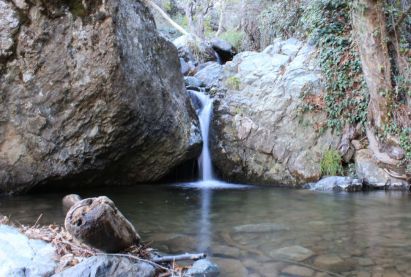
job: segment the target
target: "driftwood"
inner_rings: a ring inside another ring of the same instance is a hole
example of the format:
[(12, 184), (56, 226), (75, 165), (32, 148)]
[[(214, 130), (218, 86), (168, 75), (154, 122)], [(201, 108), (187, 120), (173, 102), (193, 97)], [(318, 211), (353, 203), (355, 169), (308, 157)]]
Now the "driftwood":
[(164, 256), (156, 258), (153, 259), (153, 262), (158, 263), (172, 262), (179, 261), (193, 260), (195, 261), (201, 259), (206, 258), (207, 255), (205, 253), (193, 254), (186, 253), (186, 254), (177, 255), (169, 256)]
[(68, 194), (70, 195), (66, 195), (62, 200), (63, 209), (64, 213), (67, 213), (70, 208), (75, 204), (80, 201), (81, 201), (81, 197), (79, 195), (75, 194)]
[(104, 196), (94, 198), (88, 198), (76, 203), (67, 213), (65, 221), (65, 228), (74, 238), (90, 246), (106, 252), (118, 252), (137, 244), (140, 242), (140, 238), (133, 226), (122, 214), (111, 200)]

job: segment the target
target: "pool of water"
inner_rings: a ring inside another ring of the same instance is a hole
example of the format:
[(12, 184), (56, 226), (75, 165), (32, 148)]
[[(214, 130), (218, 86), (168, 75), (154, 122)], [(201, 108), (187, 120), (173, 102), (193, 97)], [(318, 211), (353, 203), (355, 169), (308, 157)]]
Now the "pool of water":
[[(364, 277), (391, 276), (411, 276), (411, 195), (407, 193), (379, 192), (350, 194), (346, 193), (319, 193), (301, 190), (290, 190), (253, 187), (212, 187), (205, 189), (190, 185), (182, 186), (144, 186), (84, 191), (80, 193), (82, 197), (106, 195), (112, 199), (123, 213), (136, 227), (144, 241), (164, 252), (175, 253), (205, 251), (222, 267), (222, 276), (358, 276)], [(33, 224), (41, 213), (40, 224), (63, 223), (64, 217), (61, 207), (61, 198), (65, 195), (53, 193), (41, 193), (32, 195), (0, 198), (0, 214), (8, 215), (16, 221), (26, 224)]]

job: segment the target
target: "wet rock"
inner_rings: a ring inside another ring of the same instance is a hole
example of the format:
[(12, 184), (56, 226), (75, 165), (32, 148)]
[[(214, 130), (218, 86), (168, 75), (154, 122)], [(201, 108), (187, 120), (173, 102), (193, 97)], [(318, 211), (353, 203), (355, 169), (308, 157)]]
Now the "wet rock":
[(247, 270), (244, 266), (240, 261), (234, 259), (218, 258), (213, 258), (212, 260), (219, 266), (220, 270), (220, 276), (227, 276), (246, 277), (247, 275)]
[(194, 277), (215, 277), (220, 276), (220, 272), (218, 266), (212, 262), (206, 259), (202, 259), (195, 262), (194, 263), (190, 269), (186, 272), (187, 276)]
[(221, 77), (222, 77), (223, 68), (220, 64), (216, 63), (211, 63), (204, 68), (198, 71), (195, 75), (195, 77), (204, 83), (206, 87), (216, 87), (219, 85)]
[(377, 162), (373, 157), (373, 155), (371, 151), (367, 149), (363, 149), (356, 152), (355, 159), (356, 173), (358, 177), (363, 179), (368, 188), (373, 189), (401, 190), (410, 190), (410, 184), (405, 180), (395, 178), (389, 175), (387, 171), (380, 167)]
[(293, 260), (298, 261), (302, 261), (307, 259), (313, 256), (314, 252), (308, 249), (301, 246), (296, 245), (294, 246), (286, 247), (275, 250), (270, 253), (271, 256), (275, 258), (276, 257), (284, 258)]
[(76, 203), (67, 213), (65, 221), (65, 228), (74, 238), (90, 246), (106, 252), (117, 252), (123, 250), (139, 243), (140, 238), (133, 226), (122, 214), (111, 200), (104, 196), (94, 198), (88, 198)]
[[(142, 1), (120, 0), (92, 1), (81, 18), (71, 13), (66, 1), (34, 1), (28, 10), (19, 10), (18, 15), (10, 1), (0, 0), (0, 70), (0, 89), (2, 96), (0, 104), (0, 192), (17, 192), (27, 190), (37, 185), (98, 186), (149, 182), (158, 180), (169, 173), (174, 167), (197, 156), (201, 150), (201, 140), (194, 133), (198, 129), (199, 123), (185, 90), (182, 74), (178, 70), (178, 53), (174, 46), (158, 34), (149, 10)], [(19, 22), (17, 18), (25, 18), (24, 23)], [(102, 10), (105, 14), (104, 18), (100, 16)]]
[(196, 66), (196, 65), (210, 61), (217, 61), (217, 54), (213, 48), (212, 48), (211, 44), (205, 41), (201, 41), (191, 36), (183, 35), (173, 41), (173, 45), (174, 44), (178, 51), (178, 56), (183, 59), (186, 63), (190, 63)]
[[(321, 71), (318, 67), (313, 55), (315, 48), (293, 40), (281, 42), (281, 48), (278, 44), (261, 53), (247, 51), (237, 54), (231, 62), (224, 65), (219, 90), (226, 90), (214, 105), (212, 129), (212, 153), (213, 161), (221, 175), (230, 180), (242, 183), (267, 184), (293, 187), (320, 180), (321, 174), (320, 162), (324, 152), (331, 148), (336, 148), (340, 140), (339, 136), (328, 130), (321, 132), (321, 125), (326, 119), (326, 113), (318, 111), (312, 112), (302, 112), (301, 107), (306, 104), (303, 99), (310, 99), (314, 101), (320, 101), (324, 90)], [(238, 88), (230, 88), (230, 82), (240, 82)]]
[(227, 62), (232, 60), (234, 56), (237, 52), (235, 48), (228, 42), (222, 39), (218, 38), (212, 38), (210, 41), (212, 48), (216, 51), (219, 56), (221, 64), (223, 64)]
[(331, 255), (322, 255), (315, 258), (314, 263), (315, 266), (324, 269), (334, 272), (344, 272), (352, 270), (354, 266), (352, 262), (347, 261), (337, 256)]
[(131, 276), (148, 277), (152, 277), (156, 276), (156, 271), (154, 267), (150, 264), (145, 262), (131, 260), (127, 258), (122, 257), (98, 256), (94, 256), (83, 261), (75, 266), (65, 270), (63, 272), (53, 275), (53, 277), (70, 277), (74, 276), (83, 277), (116, 277)]
[(290, 231), (289, 227), (283, 224), (269, 223), (263, 223), (259, 224), (249, 224), (245, 225), (235, 226), (234, 229), (235, 232), (244, 233), (258, 233), (269, 232), (286, 231)]
[(282, 273), (287, 274), (292, 276), (301, 277), (309, 277), (313, 276), (314, 272), (313, 270), (305, 267), (293, 265), (292, 266), (288, 266), (281, 271)]
[(204, 86), (204, 83), (199, 79), (195, 77), (191, 76), (188, 76), (184, 77), (185, 82), (185, 86), (188, 87), (196, 87), (196, 88)]
[(80, 201), (81, 201), (81, 197), (79, 195), (75, 194), (68, 194), (70, 195), (66, 195), (62, 200), (62, 204), (64, 213), (67, 213), (70, 208), (75, 204)]
[(54, 271), (57, 265), (54, 259), (55, 251), (51, 245), (39, 240), (28, 239), (25, 235), (21, 234), (18, 230), (12, 227), (4, 225), (0, 225), (0, 276), (13, 276), (17, 277), (34, 276), (42, 277), (45, 276), (49, 276), (54, 273)]
[(321, 179), (320, 181), (306, 185), (305, 188), (317, 191), (342, 191), (353, 192), (360, 191), (363, 189), (363, 185), (360, 179), (353, 179), (349, 177), (332, 176)]

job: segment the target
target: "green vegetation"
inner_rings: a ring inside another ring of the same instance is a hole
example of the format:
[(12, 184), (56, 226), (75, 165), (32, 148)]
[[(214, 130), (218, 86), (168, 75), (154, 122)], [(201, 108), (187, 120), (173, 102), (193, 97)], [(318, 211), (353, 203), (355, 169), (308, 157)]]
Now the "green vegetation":
[(327, 126), (339, 131), (347, 124), (364, 124), (367, 119), (367, 111), (369, 95), (363, 77), (361, 64), (356, 46), (352, 38), (352, 30), (350, 14), (350, 1), (346, 0), (316, 0), (310, 2), (305, 11), (302, 21), (303, 25), (312, 41), (320, 48), (319, 58), (319, 62), (326, 79), (326, 92), (324, 97), (325, 107), (328, 117)]
[(239, 90), (240, 88), (240, 86), (241, 82), (239, 78), (235, 76), (233, 76), (229, 77), (226, 81), (226, 85), (231, 89), (235, 90)]
[(225, 40), (235, 47), (238, 51), (239, 50), (242, 48), (242, 44), (244, 37), (245, 33), (241, 31), (232, 30), (222, 33), (219, 37), (224, 40)]
[(79, 17), (83, 17), (87, 15), (87, 10), (85, 6), (83, 5), (82, 0), (65, 0), (65, 1), (69, 7), (70, 12), (75, 16)]
[(278, 37), (285, 38), (292, 36), (298, 35), (301, 30), (301, 23), (300, 19), (303, 13), (303, 6), (300, 1), (290, 0), (292, 1), (280, 1), (271, 5), (261, 13), (258, 19), (258, 27), (260, 32), (261, 38), (260, 46), (263, 48), (271, 44), (273, 39)]
[(342, 175), (343, 173), (342, 160), (341, 156), (337, 150), (327, 150), (324, 154), (322, 159), (321, 162), (321, 172), (323, 176), (331, 176)]
[(174, 21), (179, 25), (186, 30), (188, 30), (188, 20), (187, 16), (183, 15), (179, 15), (181, 14), (178, 15), (174, 17), (173, 18)]

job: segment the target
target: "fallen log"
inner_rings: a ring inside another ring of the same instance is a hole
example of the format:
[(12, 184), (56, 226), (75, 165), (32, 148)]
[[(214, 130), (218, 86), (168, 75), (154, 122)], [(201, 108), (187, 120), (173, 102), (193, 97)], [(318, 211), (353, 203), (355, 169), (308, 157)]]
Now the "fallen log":
[(95, 198), (90, 198), (82, 200), (73, 205), (68, 212), (65, 219), (65, 228), (74, 238), (94, 248), (107, 252), (118, 252), (140, 243), (140, 237), (133, 226), (122, 214), (116, 207), (113, 201), (104, 196)]

